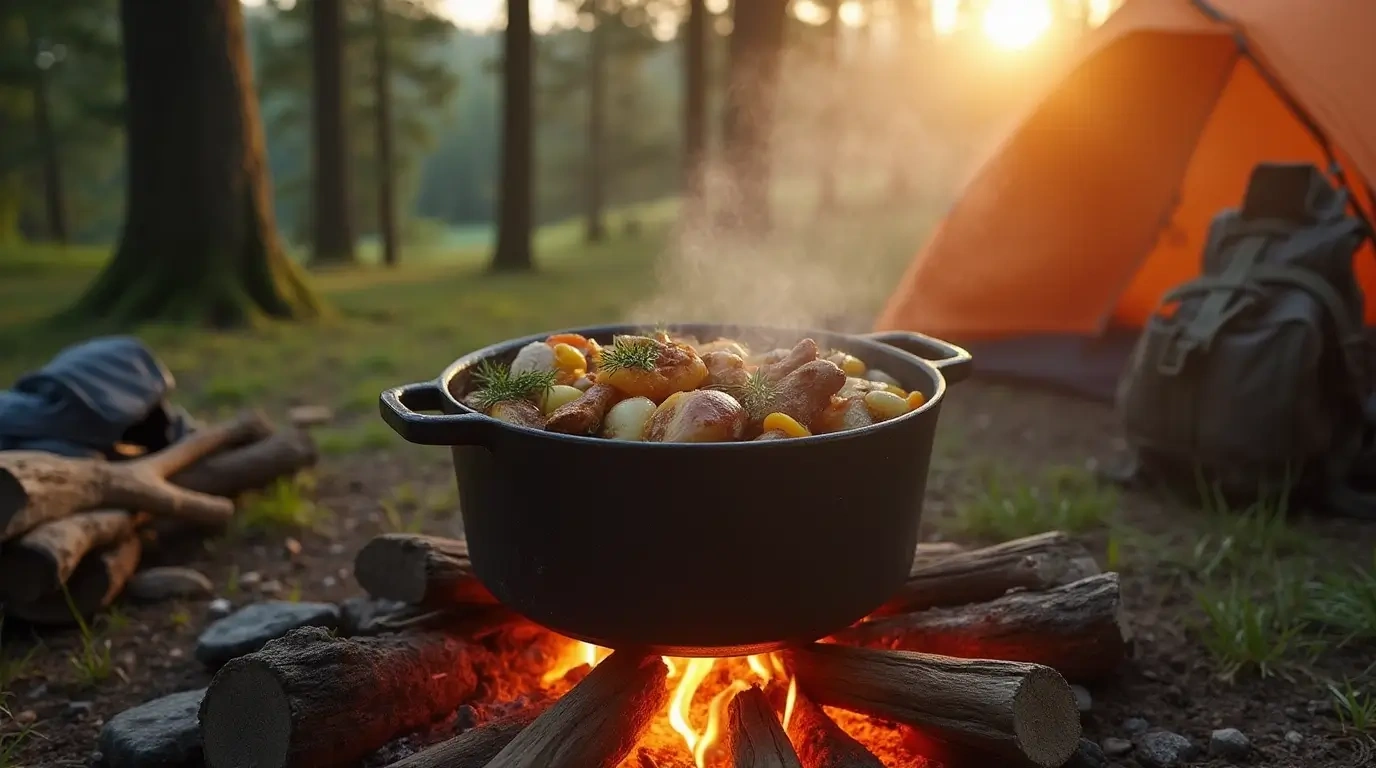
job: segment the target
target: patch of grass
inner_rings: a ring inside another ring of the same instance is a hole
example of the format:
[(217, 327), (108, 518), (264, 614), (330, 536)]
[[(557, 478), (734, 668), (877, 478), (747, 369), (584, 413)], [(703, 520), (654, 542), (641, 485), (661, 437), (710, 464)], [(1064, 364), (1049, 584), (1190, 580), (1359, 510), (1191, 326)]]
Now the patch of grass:
[[(14, 682), (25, 677), (31, 670), (35, 655), (42, 645), (35, 645), (22, 655), (15, 657), (0, 647), (0, 693), (10, 691)], [(0, 613), (0, 636), (3, 636), (4, 616)]]
[(1204, 494), (1202, 517), (1205, 532), (1199, 537), (1180, 564), (1197, 576), (1204, 579), (1271, 572), (1276, 562), (1287, 557), (1308, 554), (1313, 550), (1314, 542), (1310, 535), (1292, 526), (1288, 519), (1288, 493), (1264, 494), (1244, 508), (1233, 508), (1216, 492)]
[(1340, 636), (1339, 646), (1354, 641), (1376, 640), (1376, 572), (1355, 566), (1350, 569), (1324, 574), (1317, 580), (1307, 585), (1308, 593), (1305, 603), (1305, 617), (1314, 624)]
[(995, 470), (987, 472), (973, 500), (959, 507), (951, 524), (955, 532), (983, 538), (1006, 540), (1053, 530), (1080, 532), (1106, 524), (1119, 502), (1114, 488), (1099, 484), (1090, 472), (1068, 467), (1052, 468), (1031, 480)]
[(282, 598), (289, 602), (297, 603), (301, 602), (303, 594), (301, 584), (298, 582), (292, 582), (290, 587)]
[(99, 636), (81, 615), (64, 584), (62, 591), (69, 610), (77, 624), (80, 635), (80, 647), (77, 653), (69, 654), (69, 661), (76, 672), (78, 684), (87, 687), (91, 687), (109, 678), (114, 671), (112, 656), (112, 644), (110, 639)]
[(413, 488), (409, 483), (404, 483), (392, 488), (387, 497), (380, 501), (384, 519), (390, 531), (402, 533), (420, 533), (424, 527), (428, 509), (420, 504)]
[(1301, 635), (1306, 626), (1295, 617), (1282, 590), (1288, 582), (1280, 582), (1282, 591), (1273, 602), (1259, 599), (1245, 584), (1235, 581), (1225, 587), (1207, 586), (1196, 591), (1196, 597), (1204, 613), (1205, 620), (1199, 631), (1202, 642), (1219, 667), (1218, 676), (1230, 682), (1243, 672), (1256, 671), (1262, 678), (1277, 675), (1286, 676), (1285, 667), (1289, 656), (1306, 646)]
[(1328, 689), (1333, 699), (1335, 711), (1345, 732), (1371, 733), (1376, 732), (1376, 696), (1371, 691), (1356, 687), (1351, 680), (1345, 679), (1342, 684), (1330, 683)]
[[(314, 435), (319, 452), (323, 455), (334, 456), (385, 449), (395, 447), (403, 441), (388, 425), (379, 421), (369, 421), (348, 427), (329, 427), (316, 430)], [(378, 397), (376, 392), (371, 395), (374, 400)]]
[(169, 613), (168, 618), (173, 627), (179, 629), (184, 629), (190, 626), (192, 619), (188, 610), (184, 607), (178, 607)]
[(117, 607), (112, 606), (107, 608), (105, 613), (99, 616), (95, 621), (102, 627), (111, 631), (121, 631), (127, 628), (130, 623), (130, 618)]
[(239, 566), (231, 564), (229, 568), (229, 572), (226, 579), (225, 594), (230, 599), (237, 597), (241, 590)]
[[(32, 724), (23, 724), (12, 730), (7, 731), (0, 731), (0, 768), (22, 768), (16, 761), (18, 752), (31, 737), (38, 735)], [(7, 700), (12, 694), (8, 690), (0, 689), (0, 725), (5, 720), (13, 720), (13, 715), (8, 706)]]
[(249, 532), (310, 529), (322, 519), (325, 511), (308, 497), (314, 491), (313, 480), (308, 474), (303, 473), (295, 477), (279, 479), (262, 491), (247, 496), (236, 519), (238, 530)]

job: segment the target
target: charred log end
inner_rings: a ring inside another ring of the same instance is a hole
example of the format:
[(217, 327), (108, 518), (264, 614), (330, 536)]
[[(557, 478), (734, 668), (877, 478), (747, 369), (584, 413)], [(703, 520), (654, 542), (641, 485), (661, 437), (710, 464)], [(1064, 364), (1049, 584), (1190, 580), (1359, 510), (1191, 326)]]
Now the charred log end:
[(253, 756), (263, 768), (284, 767), (290, 764), (293, 720), (289, 695), (281, 681), (268, 665), (250, 655), (231, 660), (215, 675), (214, 684), (221, 696), (204, 698), (199, 715), (202, 742), (207, 765), (211, 768), (229, 767), (234, 761), (222, 763), (215, 757), (234, 755)]
[(355, 558), (355, 577), (373, 596), (413, 604), (420, 604), (425, 600), (428, 581), (425, 556), (399, 539), (380, 536), (371, 540), (361, 548)]
[(765, 694), (757, 685), (736, 695), (728, 705), (726, 742), (732, 768), (803, 768), (799, 758)]
[(0, 467), (0, 532), (6, 531), (11, 520), (21, 512), (29, 503), (29, 496), (20, 480), (13, 473), (6, 469)]
[[(53, 578), (57, 568), (56, 563), (44, 552), (14, 546), (14, 541), (0, 551), (0, 601), (11, 606), (34, 603), (46, 594), (58, 591), (62, 584)], [(0, 509), (5, 506), (4, 490), (0, 487)], [(0, 471), (0, 486), (3, 486), (4, 473)], [(5, 513), (0, 510), (1, 519)]]
[(1048, 667), (1037, 667), (1024, 677), (1012, 701), (1012, 726), (1015, 742), (1020, 751), (1036, 765), (1046, 768), (1056, 768), (1063, 765), (1077, 750), (1081, 731), (1078, 710), (1072, 689), (1060, 674)]

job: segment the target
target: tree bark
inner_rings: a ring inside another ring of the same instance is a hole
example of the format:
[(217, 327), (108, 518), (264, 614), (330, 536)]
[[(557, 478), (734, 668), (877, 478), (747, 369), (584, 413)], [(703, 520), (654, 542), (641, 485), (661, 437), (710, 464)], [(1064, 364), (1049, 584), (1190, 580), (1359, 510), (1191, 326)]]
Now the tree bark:
[(262, 768), (301, 768), (335, 766), (360, 760), (396, 736), (428, 724), (472, 696), (480, 684), (479, 668), (499, 665), (484, 648), (447, 632), (408, 633), (355, 639), (336, 639), (326, 629), (301, 628), (267, 644), (262, 650), (229, 661), (212, 679), (198, 713), (207, 768), (230, 768), (250, 765)]
[(134, 534), (136, 516), (122, 510), (101, 510), (76, 514), (38, 526), (0, 550), (0, 602), (8, 604), (32, 603), (48, 593), (58, 592), (69, 579), (88, 552), (115, 543)]
[(824, 710), (801, 692), (795, 694), (791, 715), (786, 730), (796, 748), (802, 768), (885, 768), (882, 762), (860, 743), (851, 737), (826, 714)]
[(839, 707), (876, 718), (910, 725), (947, 741), (959, 743), (1021, 765), (1055, 768), (1063, 765), (1077, 748), (1081, 730), (1074, 694), (1066, 680), (1049, 667), (1009, 661), (971, 660), (925, 654), (852, 648), (837, 645), (815, 644), (786, 652), (787, 663), (794, 672), (801, 691), (822, 705)]
[(399, 243), (395, 201), (394, 181), (395, 175), (392, 133), (392, 118), (391, 73), (386, 11), (383, 0), (373, 0), (375, 102), (376, 118), (376, 146), (378, 170), (378, 234), (383, 264), (392, 268), (399, 263)]
[(6, 612), (29, 623), (54, 626), (71, 626), (89, 620), (98, 612), (111, 604), (138, 567), (142, 551), (142, 543), (136, 534), (130, 532), (114, 544), (99, 550), (93, 550), (86, 555), (67, 579), (65, 588), (49, 592), (30, 602), (5, 605)]
[[(69, 240), (60, 154), (56, 132), (52, 120), (49, 93), (49, 67), (37, 66), (34, 73), (32, 97), (35, 138), (42, 170), (45, 208), (49, 236), (53, 241), (64, 244)], [(30, 39), (28, 48), (35, 59), (39, 51), (31, 29), (26, 28)]]
[(282, 249), (275, 227), (262, 129), (248, 58), (241, 3), (236, 0), (120, 0), (126, 87), (128, 188), (124, 226), (114, 258), (68, 314), (69, 319), (98, 318), (125, 324), (155, 320), (201, 323), (218, 327), (243, 325), (258, 315), (286, 318), (316, 316), (321, 308)]
[(1121, 619), (1121, 600), (1117, 573), (1106, 573), (1043, 592), (1016, 592), (990, 602), (950, 608), (940, 608), (858, 624), (832, 636), (837, 642), (971, 658), (993, 658), (1051, 666), (1071, 681), (1093, 681), (1115, 674), (1128, 652), (1128, 638)]
[(692, 226), (696, 225), (702, 211), (703, 203), (708, 140), (708, 121), (707, 106), (708, 78), (707, 55), (709, 16), (705, 0), (689, 0), (688, 15), (683, 29), (684, 61), (683, 69), (684, 83), (684, 119), (683, 192), (684, 219)]
[(376, 536), (357, 553), (354, 566), (355, 577), (368, 593), (374, 597), (418, 605), (441, 607), (456, 605), (489, 605), (497, 602), (472, 573), (466, 541), (431, 536), (393, 533)]
[(548, 709), (553, 702), (546, 700), (513, 714), (487, 722), (388, 766), (388, 768), (485, 768), (500, 752), (538, 717)]
[(736, 694), (727, 707), (726, 744), (732, 768), (803, 768), (798, 756), (763, 691), (756, 686)]
[(534, 41), (528, 0), (507, 0), (507, 25), (504, 34), (504, 99), (503, 103), (500, 196), (497, 243), (490, 269), (497, 272), (528, 271), (534, 268), (532, 249), (534, 164), (533, 127), (533, 67)]
[(604, 26), (611, 22), (607, 14), (603, 13), (599, 3), (595, 2), (591, 5), (594, 25), (588, 36), (588, 116), (586, 157), (585, 240), (590, 243), (602, 242), (606, 237), (605, 214), (605, 133), (607, 70), (607, 31)]
[(748, 236), (762, 236), (770, 230), (772, 218), (770, 202), (772, 133), (774, 124), (774, 105), (784, 40), (787, 0), (753, 0), (747, 3), (736, 2), (733, 16), (734, 28), (729, 40), (730, 64), (723, 125), (724, 156), (734, 199), (723, 223)]
[(355, 259), (353, 230), (351, 223), (347, 93), (344, 42), (345, 13), (343, 0), (309, 0), (311, 4), (312, 96), (313, 153), (312, 198), (312, 262), (316, 264), (352, 263)]

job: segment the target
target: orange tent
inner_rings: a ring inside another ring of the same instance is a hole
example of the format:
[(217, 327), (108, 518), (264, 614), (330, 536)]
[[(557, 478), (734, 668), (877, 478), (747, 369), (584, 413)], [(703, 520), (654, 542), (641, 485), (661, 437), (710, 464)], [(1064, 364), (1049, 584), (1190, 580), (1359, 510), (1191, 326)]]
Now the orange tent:
[[(877, 323), (877, 330), (914, 329), (970, 345), (981, 371), (1063, 384), (1088, 395), (1111, 396), (1132, 341), (1166, 290), (1197, 275), (1207, 226), (1217, 212), (1240, 204), (1251, 169), (1261, 161), (1297, 161), (1341, 169), (1358, 205), (1370, 214), (1376, 173), (1376, 97), (1370, 39), (1376, 27), (1376, 0), (1130, 0), (1086, 41), (1085, 47), (973, 180), (909, 269)], [(1358, 275), (1368, 292), (1367, 321), (1376, 324), (1376, 258), (1368, 245), (1358, 258)]]

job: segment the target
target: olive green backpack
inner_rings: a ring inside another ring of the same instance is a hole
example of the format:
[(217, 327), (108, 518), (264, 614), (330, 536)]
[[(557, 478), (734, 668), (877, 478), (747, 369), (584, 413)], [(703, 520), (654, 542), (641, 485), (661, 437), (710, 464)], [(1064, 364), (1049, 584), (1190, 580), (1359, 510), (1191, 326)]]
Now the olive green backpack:
[(1133, 449), (1140, 473), (1197, 487), (1200, 481), (1232, 498), (1256, 498), (1259, 494), (1308, 490), (1342, 513), (1370, 515), (1376, 500), (1355, 490), (1352, 481), (1372, 456), (1368, 413), (1373, 381), (1364, 326), (1364, 299), (1353, 270), (1354, 257), (1368, 231), (1363, 221), (1347, 214), (1348, 194), (1337, 191), (1313, 165), (1270, 164), (1255, 168), (1241, 209), (1224, 211), (1212, 221), (1204, 250), (1201, 276), (1169, 292), (1141, 335), (1119, 387), (1118, 403), (1129, 446)]

